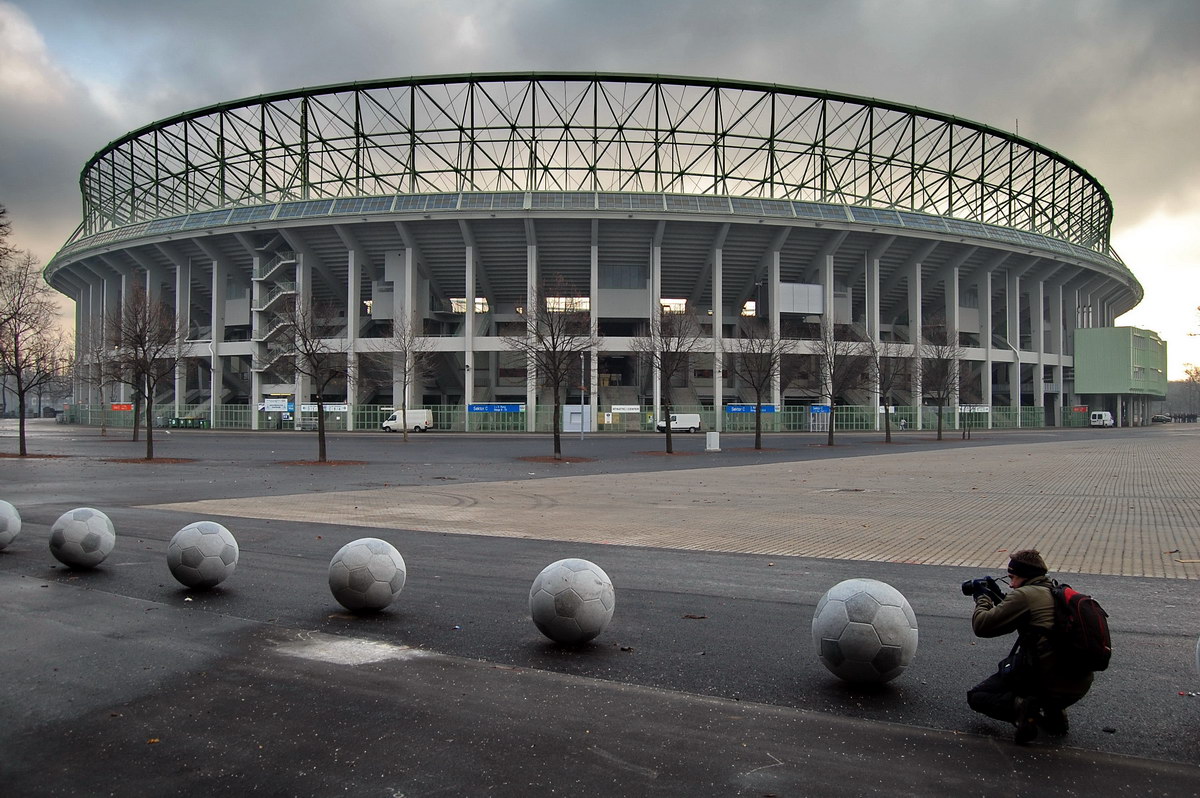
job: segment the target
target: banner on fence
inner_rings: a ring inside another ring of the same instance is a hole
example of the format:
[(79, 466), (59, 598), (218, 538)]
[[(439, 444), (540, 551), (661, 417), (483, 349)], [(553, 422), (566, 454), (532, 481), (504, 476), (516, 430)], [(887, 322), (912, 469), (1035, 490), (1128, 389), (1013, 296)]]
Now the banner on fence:
[(510, 404), (468, 404), (468, 412), (474, 413), (523, 412), (525, 408), (524, 403), (514, 403)]
[(130, 403), (111, 403), (111, 410), (116, 411), (132, 411), (134, 406)]

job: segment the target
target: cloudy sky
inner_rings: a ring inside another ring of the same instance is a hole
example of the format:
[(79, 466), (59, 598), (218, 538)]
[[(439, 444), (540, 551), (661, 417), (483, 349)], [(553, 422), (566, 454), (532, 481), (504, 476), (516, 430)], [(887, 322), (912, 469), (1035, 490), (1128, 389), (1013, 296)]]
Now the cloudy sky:
[(521, 70), (611, 71), (712, 76), (827, 89), (921, 106), (1019, 133), (1084, 166), (1107, 188), (1115, 203), (1114, 247), (1147, 289), (1144, 303), (1119, 321), (1156, 330), (1169, 341), (1172, 379), (1182, 378), (1183, 364), (1200, 362), (1200, 316), (1200, 1), (1182, 0), (685, 0), (190, 0), (0, 0), (0, 203), (8, 207), (16, 244), (47, 261), (80, 222), (78, 173), (89, 156), (130, 129), (192, 108), (267, 92), (354, 80), (412, 75)]

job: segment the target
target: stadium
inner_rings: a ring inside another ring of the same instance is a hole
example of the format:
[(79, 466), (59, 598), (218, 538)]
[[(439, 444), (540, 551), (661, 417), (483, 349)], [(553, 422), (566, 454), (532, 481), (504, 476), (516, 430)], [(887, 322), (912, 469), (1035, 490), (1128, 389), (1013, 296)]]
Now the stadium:
[[(883, 406), (912, 429), (933, 423), (921, 367), (910, 367), (883, 392), (876, 377), (834, 387), (819, 368), (821, 329), (838, 339), (882, 345), (891, 358), (919, 365), (933, 329), (955, 345), (957, 373), (947, 425), (1034, 426), (1076, 423), (1075, 344), (1083, 330), (1105, 329), (1142, 299), (1142, 287), (1109, 246), (1113, 206), (1101, 184), (1072, 161), (1020, 136), (937, 112), (881, 100), (779, 85), (674, 76), (577, 73), (509, 73), (405, 78), (301, 89), (210, 106), (147, 125), (107, 145), (86, 164), (81, 176), (84, 221), (44, 270), (49, 283), (75, 301), (79, 374), (72, 420), (92, 423), (130, 393), (127, 385), (101, 395), (109, 324), (136, 292), (171, 309), (185, 339), (172, 378), (158, 382), (153, 400), (157, 417), (246, 430), (311, 426), (318, 392), (332, 429), (377, 429), (394, 407), (429, 408), (443, 430), (548, 430), (548, 394), (531, 362), (510, 344), (527, 331), (528, 309), (556, 303), (585, 311), (594, 337), (569, 388), (567, 422), (593, 431), (652, 429), (663, 386), (640, 345), (659, 314), (685, 312), (698, 320), (703, 340), (668, 386), (673, 408), (700, 414), (708, 430), (746, 429), (745, 404), (756, 399), (734, 367), (738, 341), (761, 331), (790, 347), (767, 395), (772, 428), (807, 430), (832, 417), (838, 428), (877, 429)], [(318, 386), (293, 367), (285, 318), (303, 309), (339, 364), (339, 378)], [(428, 357), (413, 379), (404, 363), (411, 346)]]

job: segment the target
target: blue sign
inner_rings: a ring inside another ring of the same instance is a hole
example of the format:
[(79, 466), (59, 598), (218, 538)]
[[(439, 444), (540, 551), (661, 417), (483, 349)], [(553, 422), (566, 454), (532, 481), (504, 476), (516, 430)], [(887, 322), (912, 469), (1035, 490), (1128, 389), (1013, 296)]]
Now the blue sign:
[(831, 407), (828, 405), (811, 405), (809, 408), (810, 413), (815, 414), (831, 414)]
[[(755, 413), (756, 404), (727, 404), (725, 407), (725, 412), (730, 413)], [(777, 409), (776, 406), (764, 404), (762, 407), (762, 413), (775, 413)]]
[(524, 405), (519, 403), (512, 404), (468, 404), (468, 412), (475, 413), (493, 413), (508, 412), (512, 413), (524, 411)]

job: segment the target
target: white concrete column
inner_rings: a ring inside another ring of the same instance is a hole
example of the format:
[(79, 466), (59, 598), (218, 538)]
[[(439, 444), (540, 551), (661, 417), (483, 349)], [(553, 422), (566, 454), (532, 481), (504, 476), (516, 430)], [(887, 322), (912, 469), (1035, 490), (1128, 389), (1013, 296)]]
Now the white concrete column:
[(352, 432), (355, 428), (355, 410), (357, 405), (358, 361), (358, 353), (348, 347), (346, 354), (347, 382), (347, 402), (346, 429)]
[[(781, 283), (780, 279), (781, 257), (781, 252), (777, 248), (771, 255), (768, 270), (770, 312), (768, 334), (773, 342), (778, 342), (781, 336), (780, 323), (780, 303)], [(771, 402), (777, 406), (781, 405), (779, 370), (777, 368), (770, 387)]]
[(1034, 369), (1033, 390), (1034, 406), (1044, 408), (1043, 386), (1044, 382), (1044, 368), (1046, 359), (1045, 332), (1045, 289), (1044, 282), (1039, 279), (1035, 280), (1030, 292), (1031, 321), (1032, 327), (1031, 331), (1032, 341), (1036, 355), (1036, 365)]
[[(598, 244), (593, 237), (589, 253), (589, 331), (594, 342), (599, 340), (598, 320), (599, 316), (599, 294), (598, 279), (599, 267)], [(589, 379), (590, 432), (598, 429), (598, 417), (599, 399), (598, 395), (599, 379), (599, 346), (591, 346), (590, 359)]]
[(712, 283), (712, 315), (714, 348), (713, 364), (714, 431), (723, 431), (724, 411), (724, 353), (725, 349), (723, 328), (724, 324), (723, 289), (723, 248), (716, 248), (713, 254)]
[[(297, 308), (301, 316), (309, 315), (312, 310), (312, 266), (305, 255), (298, 252), (296, 256), (296, 298)], [(310, 388), (308, 378), (296, 371), (294, 375), (294, 405), (293, 424), (295, 429), (302, 429), (302, 405), (310, 401)]]
[[(258, 406), (264, 400), (262, 386), (262, 375), (255, 366), (265, 354), (265, 345), (256, 342), (258, 337), (266, 332), (262, 322), (262, 314), (253, 310), (260, 306), (263, 298), (262, 281), (251, 279), (250, 310), (252, 350), (252, 365), (250, 375), (250, 406), (251, 430), (261, 430), (261, 420)], [(251, 263), (251, 275), (258, 275), (261, 271), (263, 259), (261, 253), (254, 253)]]
[[(661, 245), (657, 243), (652, 246), (650, 260), (651, 303), (650, 312), (650, 320), (652, 325), (658, 323), (661, 317)], [(657, 363), (652, 364), (652, 393), (655, 417), (659, 411), (662, 401), (660, 369)]]
[(464, 338), (463, 342), (464, 362), (464, 413), (467, 405), (474, 402), (474, 360), (476, 272), (475, 247), (468, 244), (465, 248), (465, 290), (466, 304), (464, 322)]
[(1013, 352), (1013, 360), (1008, 369), (1010, 402), (1010, 407), (1019, 408), (1021, 399), (1021, 363), (1019, 354), (1021, 338), (1020, 315), (1020, 277), (1010, 270), (1006, 278), (1006, 305), (1007, 327), (1006, 337)]
[(217, 407), (220, 402), (223, 388), (223, 378), (224, 366), (222, 358), (222, 344), (225, 332), (225, 314), (227, 303), (227, 269), (220, 261), (214, 260), (212, 264), (211, 301), (211, 313), (212, 325), (210, 350), (211, 356), (209, 414), (211, 428), (217, 428)]
[[(191, 288), (192, 271), (190, 261), (184, 261), (176, 264), (176, 307), (177, 321), (184, 329), (185, 338), (190, 334)], [(175, 403), (174, 414), (177, 418), (183, 415), (182, 408), (186, 398), (186, 362), (183, 358), (176, 365), (174, 377), (175, 381)]]
[(980, 324), (980, 342), (984, 352), (984, 360), (981, 376), (982, 402), (988, 406), (986, 427), (990, 429), (993, 425), (991, 410), (993, 391), (993, 381), (992, 376), (994, 357), (992, 342), (993, 337), (992, 320), (992, 291), (991, 282), (992, 274), (990, 268), (985, 268), (980, 276), (977, 284)]
[[(527, 243), (526, 274), (526, 336), (533, 336), (538, 310), (538, 303), (540, 298), (537, 247), (535, 243)], [(531, 355), (526, 355), (526, 432), (535, 432), (537, 423), (536, 412), (538, 393), (538, 376), (536, 359)], [(591, 249), (595, 250), (595, 241)]]
[(358, 262), (355, 249), (347, 249), (347, 281), (345, 349), (347, 362), (347, 401), (348, 409), (346, 426), (347, 430), (355, 430), (355, 413), (358, 402), (357, 391), (357, 376), (358, 366), (357, 343), (362, 311), (361, 290), (362, 264)]

